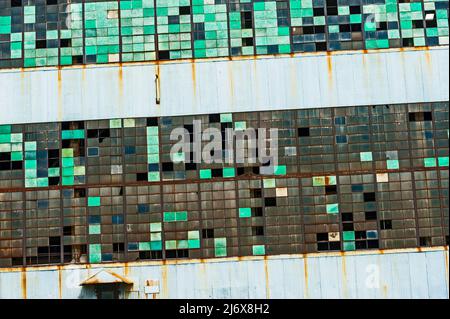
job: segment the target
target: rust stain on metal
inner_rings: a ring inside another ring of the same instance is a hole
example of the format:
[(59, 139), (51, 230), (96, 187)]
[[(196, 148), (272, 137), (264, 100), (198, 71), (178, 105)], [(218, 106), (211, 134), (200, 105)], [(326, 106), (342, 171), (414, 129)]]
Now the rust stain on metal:
[(193, 86), (193, 93), (194, 97), (196, 97), (197, 81), (196, 71), (196, 67), (195, 60), (191, 60), (191, 74)]
[(23, 299), (27, 299), (27, 279), (26, 268), (22, 268), (21, 271), (21, 283), (22, 297)]
[(58, 291), (59, 299), (62, 299), (62, 270), (61, 266), (58, 266)]
[(58, 67), (58, 71), (57, 78), (58, 76), (57, 86), (57, 90), (58, 90), (57, 94), (58, 106), (57, 104), (58, 110), (58, 121), (62, 121), (62, 110), (63, 106), (62, 99), (62, 72), (61, 67)]
[(162, 284), (163, 296), (166, 298), (168, 298), (169, 294), (168, 287), (167, 267), (168, 266), (164, 263), (161, 270), (161, 278)]
[(124, 265), (124, 275), (127, 276), (129, 275), (129, 267), (128, 262), (125, 262)]
[(446, 274), (447, 285), (448, 287), (449, 281), (449, 261), (448, 246), (446, 246), (444, 252), (445, 256), (444, 257), (445, 266)]
[(267, 256), (264, 256), (264, 266), (265, 278), (266, 294), (266, 298), (269, 299), (270, 299), (270, 289), (269, 274), (268, 265)]
[(347, 279), (347, 269), (346, 260), (346, 256), (344, 252), (341, 252), (342, 270), (342, 274), (343, 278), (342, 283), (343, 281), (343, 290), (344, 298), (348, 298), (348, 294)]
[(384, 298), (387, 298), (388, 293), (388, 289), (387, 285), (383, 285), (383, 294)]
[(332, 57), (330, 52), (327, 52), (327, 64), (328, 82), (330, 88), (333, 84), (333, 72)]
[(303, 259), (304, 267), (304, 296), (305, 298), (309, 298), (308, 285), (309, 284), (308, 279), (309, 278), (308, 267), (306, 255)]

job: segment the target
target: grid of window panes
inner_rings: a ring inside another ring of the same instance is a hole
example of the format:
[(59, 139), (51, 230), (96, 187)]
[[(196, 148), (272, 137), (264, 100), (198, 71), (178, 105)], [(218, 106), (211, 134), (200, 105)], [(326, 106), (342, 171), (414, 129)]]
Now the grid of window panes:
[(448, 0), (276, 0), (104, 0), (0, 0), (0, 68), (89, 64), (219, 57), (345, 50), (376, 49), (448, 45), (449, 33)]
[[(169, 117), (134, 118), (21, 125), (0, 125), (0, 266), (150, 260), (181, 258), (211, 258), (375, 249), (388, 249), (448, 245), (448, 228), (449, 104), (443, 103), (362, 106)], [(254, 135), (278, 152), (278, 159), (267, 163), (252, 156), (263, 154), (262, 144), (248, 140)], [(237, 135), (235, 153), (227, 149), (229, 128)], [(211, 136), (202, 139), (202, 132), (209, 134), (214, 127), (218, 144), (211, 148)], [(195, 161), (198, 150), (218, 162)], [(181, 137), (188, 141), (184, 148), (178, 148)]]

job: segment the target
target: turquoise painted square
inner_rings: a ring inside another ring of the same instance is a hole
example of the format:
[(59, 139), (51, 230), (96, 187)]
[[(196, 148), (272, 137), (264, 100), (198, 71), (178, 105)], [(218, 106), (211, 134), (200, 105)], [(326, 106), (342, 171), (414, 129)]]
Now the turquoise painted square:
[(212, 174), (211, 169), (203, 169), (201, 170), (200, 171), (200, 179), (208, 179), (212, 178)]
[(253, 255), (257, 256), (258, 255), (265, 255), (265, 246), (263, 245), (255, 245), (252, 247), (252, 251)]
[(214, 240), (214, 244), (215, 248), (226, 248), (226, 238), (217, 238)]
[(235, 169), (233, 168), (223, 168), (223, 177), (226, 178), (235, 177)]
[(96, 207), (100, 206), (101, 202), (101, 201), (100, 197), (88, 197), (88, 206), (91, 207)]
[(449, 166), (449, 157), (439, 157), (438, 160), (438, 165), (441, 167), (445, 166)]
[(371, 161), (373, 160), (372, 153), (373, 152), (361, 152), (360, 155), (360, 160), (363, 161)]
[(355, 232), (353, 231), (344, 231), (343, 234), (343, 240), (346, 241), (354, 241), (355, 239)]
[(101, 225), (89, 225), (89, 233), (90, 235), (94, 235), (101, 234)]
[(285, 165), (281, 165), (283, 166), (275, 166), (274, 169), (274, 174), (277, 175), (286, 175), (286, 172), (287, 170)]
[(333, 203), (335, 204), (328, 204), (326, 205), (326, 209), (328, 214), (338, 214), (339, 212), (339, 204), (337, 203)]
[(387, 169), (399, 169), (399, 161), (397, 160), (387, 160)]
[(164, 222), (171, 222), (176, 221), (176, 213), (174, 212), (164, 212), (163, 217)]
[(424, 166), (427, 167), (436, 167), (436, 159), (434, 158), (424, 158)]
[(347, 242), (344, 242), (343, 245), (344, 251), (352, 251), (356, 250), (356, 247), (355, 242), (351, 241)]
[(251, 217), (251, 208), (239, 208), (239, 217), (242, 218), (247, 218)]

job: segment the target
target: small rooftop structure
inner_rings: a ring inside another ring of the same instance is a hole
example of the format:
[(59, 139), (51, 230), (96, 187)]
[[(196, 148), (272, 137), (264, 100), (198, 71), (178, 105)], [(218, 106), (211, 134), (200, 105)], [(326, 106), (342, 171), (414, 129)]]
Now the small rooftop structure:
[(113, 284), (123, 284), (130, 285), (134, 283), (131, 280), (127, 278), (117, 274), (111, 271), (102, 269), (94, 275), (90, 277), (83, 281), (80, 285), (83, 286), (92, 285)]

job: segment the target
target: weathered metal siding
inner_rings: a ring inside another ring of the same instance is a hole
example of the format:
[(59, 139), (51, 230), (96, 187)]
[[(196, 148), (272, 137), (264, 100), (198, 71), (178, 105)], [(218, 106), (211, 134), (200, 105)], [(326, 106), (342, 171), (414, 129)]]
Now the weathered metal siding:
[[(302, 108), (444, 101), (449, 99), (448, 87), (449, 83), (449, 46), (426, 49), (392, 50), (368, 52), (342, 52), (330, 54), (304, 54), (292, 56), (245, 58), (234, 60), (204, 60), (177, 62), (75, 67), (60, 69), (14, 70), (0, 71), (0, 124), (6, 124), (133, 117), (184, 115), (230, 112)], [(159, 75), (161, 104), (157, 105), (155, 75)]]
[[(449, 298), (448, 246), (420, 251), (416, 249), (409, 250), (319, 254), (306, 256), (302, 255), (215, 259), (206, 261), (150, 262), (127, 264), (79, 265), (60, 267), (47, 267), (29, 268), (25, 270), (0, 269), (0, 298), (95, 298), (93, 290), (79, 286), (82, 281), (104, 268), (131, 279), (134, 283), (130, 293), (125, 294), (127, 298), (313, 298)], [(146, 280), (159, 280), (160, 293), (152, 295), (143, 293)]]

